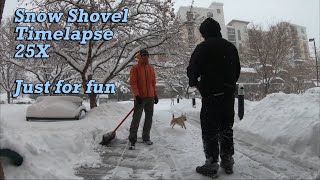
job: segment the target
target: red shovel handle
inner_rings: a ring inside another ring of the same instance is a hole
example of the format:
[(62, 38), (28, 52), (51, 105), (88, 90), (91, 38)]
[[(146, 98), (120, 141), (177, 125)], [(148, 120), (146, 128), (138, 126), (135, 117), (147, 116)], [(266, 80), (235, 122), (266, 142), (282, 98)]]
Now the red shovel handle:
[(121, 122), (115, 129), (113, 132), (113, 135), (116, 131), (122, 124), (127, 118), (134, 110), (134, 108), (132, 108), (132, 109)]

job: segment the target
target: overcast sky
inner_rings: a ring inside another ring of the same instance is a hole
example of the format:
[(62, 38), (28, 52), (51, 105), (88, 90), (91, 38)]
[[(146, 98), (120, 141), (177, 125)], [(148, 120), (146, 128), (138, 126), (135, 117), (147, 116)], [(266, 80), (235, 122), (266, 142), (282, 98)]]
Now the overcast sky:
[[(225, 21), (227, 23), (234, 19), (242, 20), (264, 25), (269, 24), (273, 24), (280, 21), (286, 21), (303, 26), (307, 27), (307, 32), (308, 38), (316, 38), (316, 42), (318, 47), (320, 44), (320, 20), (319, 18), (320, 14), (319, 10), (320, 6), (319, 0), (217, 0), (215, 1), (224, 3)], [(17, 5), (17, 0), (6, 0), (6, 6), (4, 11), (4, 15), (7, 16), (14, 13), (14, 11)], [(180, 6), (187, 6), (191, 5), (192, 0), (173, 0), (175, 3), (175, 10), (177, 11)], [(207, 7), (211, 4), (212, 0), (194, 0), (194, 6), (201, 7)]]

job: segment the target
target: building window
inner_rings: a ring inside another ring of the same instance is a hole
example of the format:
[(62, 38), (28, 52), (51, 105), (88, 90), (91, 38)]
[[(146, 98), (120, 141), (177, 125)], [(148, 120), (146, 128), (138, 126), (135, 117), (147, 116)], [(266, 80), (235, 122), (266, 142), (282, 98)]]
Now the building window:
[(227, 28), (228, 40), (234, 44), (236, 44), (236, 42), (235, 29), (231, 28)]
[(221, 12), (221, 10), (219, 9), (217, 9), (217, 13), (220, 14)]
[(242, 31), (238, 30), (238, 40), (241, 40), (241, 32)]
[(207, 17), (209, 17), (213, 18), (213, 13), (211, 12), (207, 12)]

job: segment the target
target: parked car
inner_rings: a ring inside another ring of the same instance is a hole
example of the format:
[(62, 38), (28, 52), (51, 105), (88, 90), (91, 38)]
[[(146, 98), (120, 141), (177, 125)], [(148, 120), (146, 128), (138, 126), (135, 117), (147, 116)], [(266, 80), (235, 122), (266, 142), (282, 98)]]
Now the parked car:
[(65, 120), (69, 120), (73, 119), (78, 120), (84, 116), (86, 112), (86, 108), (82, 103), (83, 100), (79, 97), (73, 96), (39, 96), (36, 100), (36, 102), (28, 107), (26, 113), (26, 120), (28, 121), (32, 119), (45, 120), (58, 120), (60, 119)]

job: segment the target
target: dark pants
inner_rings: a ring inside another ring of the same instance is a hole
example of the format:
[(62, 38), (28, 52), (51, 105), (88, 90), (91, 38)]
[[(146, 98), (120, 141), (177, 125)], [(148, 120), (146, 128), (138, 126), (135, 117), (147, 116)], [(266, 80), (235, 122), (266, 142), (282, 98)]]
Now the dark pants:
[(234, 95), (223, 95), (219, 96), (214, 96), (204, 97), (202, 100), (202, 107), (200, 115), (201, 123), (202, 135), (205, 157), (206, 155), (206, 159), (210, 159), (214, 162), (218, 162), (219, 154), (222, 159), (228, 158), (234, 154), (233, 131), (232, 127), (234, 123)]
[(129, 142), (134, 143), (137, 141), (137, 134), (143, 110), (145, 111), (145, 119), (143, 128), (142, 137), (143, 141), (147, 141), (150, 140), (150, 132), (152, 124), (152, 119), (154, 107), (154, 98), (152, 97), (148, 98), (143, 98), (143, 100), (141, 104), (137, 104), (135, 101), (135, 107), (133, 117), (130, 128)]

